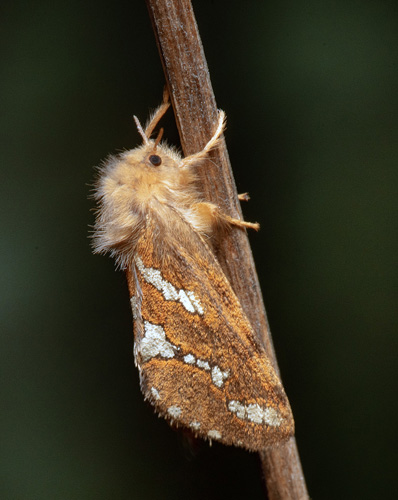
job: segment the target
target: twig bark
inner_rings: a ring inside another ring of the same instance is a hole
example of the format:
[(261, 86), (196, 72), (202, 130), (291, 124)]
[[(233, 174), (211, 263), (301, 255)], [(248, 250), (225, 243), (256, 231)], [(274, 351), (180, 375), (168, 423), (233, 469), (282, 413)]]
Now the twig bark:
[[(192, 7), (190, 0), (146, 0), (153, 26), (177, 122), (184, 154), (188, 155), (201, 150), (212, 135), (217, 118), (217, 109), (208, 69)], [(251, 251), (246, 234), (242, 231), (231, 231), (220, 243), (216, 254), (258, 336), (278, 370), (262, 297)], [(291, 438), (288, 442), (278, 447), (265, 450), (260, 455), (266, 479), (269, 500), (298, 500), (309, 499), (296, 445), (295, 439)], [(213, 153), (212, 160), (203, 165), (199, 173), (206, 198), (217, 204), (227, 213), (235, 217), (242, 216), (225, 143)]]

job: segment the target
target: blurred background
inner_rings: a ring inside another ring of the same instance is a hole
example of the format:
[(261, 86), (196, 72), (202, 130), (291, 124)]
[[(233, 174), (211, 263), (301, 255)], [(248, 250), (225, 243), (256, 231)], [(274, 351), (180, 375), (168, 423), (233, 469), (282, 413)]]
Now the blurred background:
[[(1, 5), (1, 206), (1, 400), (0, 497), (5, 500), (264, 498), (260, 466), (256, 455), (217, 444), (188, 443), (153, 413), (141, 396), (133, 356), (133, 332), (125, 279), (108, 257), (92, 256), (87, 235), (93, 221), (93, 201), (88, 199), (94, 166), (110, 153), (134, 147), (140, 140), (131, 117), (136, 113), (143, 121), (161, 99), (164, 79), (144, 0), (82, 2), (74, 0), (11, 1)], [(397, 247), (398, 73), (398, 2), (363, 0), (251, 2), (194, 1), (194, 6), (218, 104), (228, 115), (227, 142), (239, 192), (250, 191), (251, 201), (242, 208), (247, 219), (261, 222), (261, 233), (250, 235), (283, 379), (295, 414), (298, 446), (312, 499), (397, 499), (397, 329)], [(171, 115), (165, 119), (167, 139), (179, 143)]]

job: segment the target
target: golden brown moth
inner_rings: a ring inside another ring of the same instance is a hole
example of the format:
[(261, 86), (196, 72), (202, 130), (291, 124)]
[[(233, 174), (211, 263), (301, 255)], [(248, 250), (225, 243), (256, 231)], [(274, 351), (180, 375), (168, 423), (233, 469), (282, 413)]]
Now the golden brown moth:
[(253, 450), (260, 450), (290, 437), (294, 432), (294, 423), (289, 403), (279, 379), (262, 346), (257, 343), (251, 326), (237, 298), (206, 240), (219, 225), (258, 229), (258, 225), (233, 218), (224, 213), (215, 205), (203, 199), (197, 185), (196, 167), (219, 142), (225, 126), (225, 114), (220, 110), (217, 126), (213, 136), (202, 151), (184, 158), (174, 149), (161, 142), (162, 130), (154, 141), (151, 134), (170, 104), (165, 97), (163, 104), (156, 110), (144, 130), (135, 116), (137, 127), (143, 141), (142, 145), (107, 160), (101, 168), (95, 191), (98, 207), (94, 236), (94, 252), (99, 253), (109, 252), (120, 267), (126, 270), (133, 314), (135, 339), (134, 356), (139, 372), (142, 392), (160, 414), (174, 425), (189, 428), (199, 437)]

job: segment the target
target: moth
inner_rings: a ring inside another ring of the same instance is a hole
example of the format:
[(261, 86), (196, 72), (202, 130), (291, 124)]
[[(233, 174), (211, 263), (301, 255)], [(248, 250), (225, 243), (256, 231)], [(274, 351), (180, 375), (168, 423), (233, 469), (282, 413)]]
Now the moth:
[(100, 169), (94, 195), (98, 203), (93, 239), (94, 253), (110, 253), (120, 268), (126, 270), (134, 324), (134, 358), (139, 371), (141, 389), (156, 411), (173, 425), (190, 429), (196, 436), (257, 451), (289, 438), (294, 432), (294, 423), (288, 400), (278, 377), (262, 346), (257, 342), (252, 328), (233, 290), (208, 243), (209, 239), (221, 227), (258, 229), (258, 225), (231, 217), (203, 198), (198, 187), (196, 168), (220, 142), (225, 126), (225, 114), (220, 110), (214, 134), (202, 150), (185, 158), (161, 141), (163, 128), (154, 140), (152, 133), (169, 106), (166, 95), (161, 105), (152, 116), (144, 129), (135, 116), (136, 125), (143, 141), (141, 146), (109, 158)]

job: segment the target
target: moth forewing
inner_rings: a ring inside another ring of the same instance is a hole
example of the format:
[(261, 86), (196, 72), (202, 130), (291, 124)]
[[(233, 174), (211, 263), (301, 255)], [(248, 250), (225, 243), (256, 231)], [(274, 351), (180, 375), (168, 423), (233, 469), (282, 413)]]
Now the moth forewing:
[(113, 159), (103, 170), (97, 185), (99, 207), (94, 238), (95, 252), (109, 251), (127, 272), (134, 322), (135, 346), (134, 352), (144, 396), (153, 404), (157, 412), (174, 424), (190, 428), (197, 436), (258, 451), (288, 438), (294, 431), (294, 424), (288, 400), (277, 375), (263, 348), (257, 343), (251, 326), (234, 292), (206, 241), (215, 227), (224, 224), (258, 229), (258, 225), (231, 218), (210, 202), (204, 201), (196, 185), (195, 167), (218, 142), (224, 128), (225, 118), (221, 112), (215, 133), (202, 151), (185, 158), (159, 141), (149, 137), (167, 107), (163, 102), (144, 131), (139, 125), (144, 144)]
[[(170, 247), (171, 238), (163, 237), (162, 243), (168, 256), (167, 266), (163, 268), (163, 255), (157, 249), (157, 243), (151, 228), (143, 236), (138, 245), (135, 266), (142, 297), (140, 314), (136, 314), (136, 345), (137, 363), (140, 367), (143, 392), (160, 414), (177, 424), (191, 428), (197, 435), (254, 450), (258, 450), (289, 437), (293, 431), (293, 424), (289, 405), (279, 380), (263, 350), (257, 345), (250, 325), (237, 299), (208, 246), (196, 232), (191, 237), (191, 243), (185, 247)], [(187, 223), (183, 223), (187, 232), (192, 231)]]

